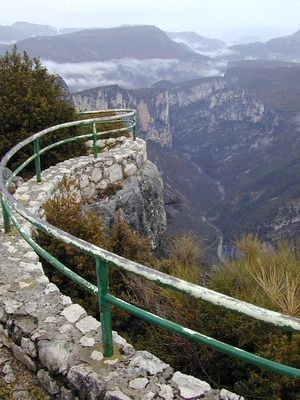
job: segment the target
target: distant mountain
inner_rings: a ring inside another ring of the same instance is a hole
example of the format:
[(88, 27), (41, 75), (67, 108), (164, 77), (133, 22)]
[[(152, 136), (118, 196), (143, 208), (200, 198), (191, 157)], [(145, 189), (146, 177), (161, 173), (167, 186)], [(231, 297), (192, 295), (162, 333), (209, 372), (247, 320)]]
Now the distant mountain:
[(165, 33), (154, 26), (129, 26), (124, 27), (105, 29), (95, 29), (85, 30), (68, 34), (45, 37), (35, 37), (26, 39), (21, 41), (17, 44), (20, 51), (26, 50), (30, 57), (37, 57), (61, 63), (70, 62), (74, 63), (98, 61), (107, 61), (113, 59), (133, 58), (140, 60), (153, 58), (187, 60), (199, 62), (213, 61), (206, 57), (197, 55), (185, 50), (181, 46), (169, 39)]
[(244, 61), (230, 63), (224, 77), (216, 77), (169, 84), (164, 80), (147, 89), (125, 90), (117, 86), (101, 87), (73, 94), (73, 99), (78, 109), (87, 110), (116, 107), (136, 108), (137, 112), (138, 135), (147, 139), (148, 156), (158, 167), (164, 181), (166, 209), (169, 217), (167, 231), (172, 234), (191, 229), (206, 238), (213, 249), (221, 251), (221, 244), (227, 243), (243, 233), (259, 233), (262, 239), (267, 239), (274, 242), (282, 236), (294, 239), (300, 234), (300, 142), (299, 138), (300, 92), (300, 64), (271, 61)]
[(6, 26), (0, 25), (0, 44), (10, 44), (27, 38), (42, 35), (50, 36), (58, 33), (50, 26), (46, 26), (34, 24), (30, 24), (26, 22), (17, 22), (10, 26)]
[(172, 32), (166, 32), (169, 38), (176, 42), (187, 46), (194, 51), (200, 54), (210, 55), (214, 54), (227, 47), (226, 43), (217, 39), (208, 38), (201, 36), (194, 32), (180, 32), (176, 33)]
[(289, 34), (291, 34), (291, 30), (285, 28), (273, 26), (244, 26), (244, 27), (233, 29), (224, 33), (220, 36), (221, 40), (232, 45), (238, 44), (255, 42), (259, 41), (261, 42), (265, 42), (271, 39)]
[[(118, 28), (85, 30), (68, 34), (44, 37), (40, 36), (27, 39), (17, 42), (18, 52), (26, 51), (30, 57), (39, 57), (51, 73), (55, 73), (62, 76), (72, 91), (115, 83), (128, 88), (147, 87), (160, 80), (166, 80), (177, 82), (212, 75), (220, 74), (220, 66), (211, 58), (193, 52), (172, 41), (164, 32), (154, 26), (127, 26)], [(12, 45), (2, 47), (1, 53), (12, 49)]]
[(227, 80), (231, 80), (234, 85), (246, 90), (261, 99), (275, 110), (288, 115), (298, 115), (300, 112), (300, 63), (278, 61), (262, 60), (249, 60), (247, 61), (239, 61), (229, 62), (225, 76)]
[(82, 30), (82, 28), (64, 28), (59, 30), (51, 26), (35, 24), (22, 21), (19, 21), (10, 26), (0, 25), (0, 44), (11, 44), (21, 40), (37, 36), (54, 36), (59, 34), (75, 32), (75, 31)]
[(275, 38), (263, 43), (261, 42), (247, 43), (228, 47), (224, 53), (219, 55), (219, 59), (230, 61), (239, 60), (264, 59), (265, 60), (278, 60), (285, 61), (300, 62), (300, 30), (292, 35)]

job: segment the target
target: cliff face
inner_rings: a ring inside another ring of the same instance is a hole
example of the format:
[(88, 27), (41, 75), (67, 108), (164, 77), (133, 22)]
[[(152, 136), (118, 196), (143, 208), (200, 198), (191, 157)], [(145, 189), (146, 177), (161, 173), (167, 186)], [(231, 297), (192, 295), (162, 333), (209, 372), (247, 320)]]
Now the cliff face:
[(75, 170), (74, 175), (79, 177), (80, 181), (81, 196), (87, 200), (86, 208), (96, 211), (99, 217), (107, 226), (111, 226), (120, 214), (122, 218), (129, 226), (131, 230), (137, 233), (140, 237), (148, 238), (153, 249), (158, 246), (166, 227), (166, 216), (163, 201), (163, 186), (161, 177), (155, 165), (147, 160), (146, 143), (140, 139), (133, 141), (131, 139), (119, 138), (115, 139), (99, 140), (97, 144), (102, 150), (97, 159), (93, 159), (83, 167), (79, 165)]
[(172, 140), (170, 133), (169, 108), (168, 93), (166, 90), (153, 89), (126, 90), (116, 86), (107, 86), (78, 93), (73, 95), (73, 100), (75, 105), (78, 110), (84, 111), (101, 109), (130, 108), (137, 110), (137, 126), (142, 137), (146, 140), (155, 140), (163, 145), (171, 146)]
[[(255, 231), (267, 220), (274, 217), (286, 203), (298, 197), (299, 178), (297, 173), (300, 151), (296, 124), (289, 114), (278, 111), (265, 100), (269, 98), (275, 99), (273, 81), (268, 83), (271, 92), (266, 92), (263, 100), (254, 84), (247, 82), (247, 87), (241, 80), (241, 75), (235, 65), (235, 70), (225, 76), (189, 81), (178, 84), (159, 82), (150, 89), (125, 90), (116, 86), (99, 88), (74, 94), (73, 99), (77, 108), (81, 110), (122, 107), (137, 109), (137, 133), (150, 143), (154, 141), (158, 146), (149, 146), (149, 159), (153, 160), (158, 167), (164, 181), (165, 191), (165, 201), (171, 208), (169, 213), (171, 217), (167, 229), (178, 232), (184, 227), (205, 235), (211, 228), (215, 226), (215, 235), (230, 238), (248, 231)], [(259, 70), (252, 73), (252, 79), (259, 75)]]
[(120, 213), (122, 218), (134, 232), (138, 233), (140, 237), (149, 238), (152, 248), (156, 248), (160, 242), (161, 238), (166, 226), (166, 216), (163, 204), (163, 196), (162, 181), (155, 165), (148, 160), (139, 174), (135, 174), (127, 178), (122, 181), (122, 188), (113, 195), (100, 200), (98, 199), (88, 206), (94, 211), (96, 211), (99, 217), (106, 225), (111, 226)]
[[(131, 90), (126, 90), (116, 86), (102, 87), (74, 94), (73, 100), (77, 109), (82, 111), (113, 108), (133, 108), (137, 110), (137, 122), (139, 133), (147, 140), (154, 140), (163, 146), (178, 147), (172, 140), (185, 139), (191, 134), (191, 123), (207, 127), (205, 131), (212, 132), (224, 123), (233, 122), (243, 122), (244, 124), (265, 122), (266, 116), (270, 111), (261, 100), (249, 95), (243, 90), (234, 87), (230, 82), (223, 78), (218, 77), (186, 82), (176, 85), (172, 83), (168, 89), (160, 88), (158, 83), (155, 88)], [(278, 115), (271, 115), (271, 124), (274, 126), (278, 125)], [(186, 128), (180, 125), (182, 117)], [(190, 111), (189, 122), (186, 116)]]

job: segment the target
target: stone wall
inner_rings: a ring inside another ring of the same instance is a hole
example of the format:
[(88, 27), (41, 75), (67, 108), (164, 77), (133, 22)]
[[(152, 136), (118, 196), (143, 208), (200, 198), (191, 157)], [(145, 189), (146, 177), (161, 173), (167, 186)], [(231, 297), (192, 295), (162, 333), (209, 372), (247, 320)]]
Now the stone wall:
[[(224, 390), (212, 390), (209, 384), (193, 377), (172, 370), (169, 365), (145, 351), (135, 351), (134, 347), (113, 331), (114, 355), (109, 359), (103, 358), (100, 322), (89, 316), (83, 308), (61, 293), (55, 285), (45, 276), (38, 256), (14, 229), (11, 234), (5, 234), (1, 224), (0, 254), (1, 258), (0, 269), (0, 341), (6, 346), (11, 348), (16, 358), (36, 373), (37, 377), (44, 389), (48, 391), (52, 398), (65, 400), (80, 399), (128, 400), (133, 399), (188, 399), (195, 398), (236, 400), (242, 398)], [(123, 173), (127, 174), (134, 170), (132, 161), (119, 164), (116, 156), (114, 163), (107, 162), (105, 170), (98, 158), (95, 162), (92, 156), (76, 158), (57, 165), (42, 173), (42, 183), (36, 183), (34, 178), (22, 185), (16, 192), (16, 198), (34, 214), (39, 214), (42, 203), (51, 196), (63, 174), (73, 175), (75, 171), (89, 171), (89, 182), (95, 183), (95, 192), (102, 179), (112, 182)], [(81, 176), (81, 189), (86, 192), (88, 185), (84, 172)], [(22, 230), (31, 233), (30, 225), (23, 220)], [(142, 159), (137, 150), (135, 167)], [(113, 164), (123, 165), (118, 170)], [(98, 182), (95, 176), (103, 176)], [(144, 145), (138, 141), (136, 145)]]

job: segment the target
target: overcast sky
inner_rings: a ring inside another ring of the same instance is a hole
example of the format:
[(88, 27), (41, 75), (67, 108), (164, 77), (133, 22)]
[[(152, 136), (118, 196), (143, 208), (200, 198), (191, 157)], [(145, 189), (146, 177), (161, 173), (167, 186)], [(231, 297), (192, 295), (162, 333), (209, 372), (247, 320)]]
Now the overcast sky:
[(224, 32), (244, 27), (259, 27), (263, 26), (285, 28), (287, 33), (293, 33), (300, 29), (300, 0), (155, 0), (50, 0), (2, 0), (0, 19), (0, 25), (10, 25), (17, 21), (25, 21), (33, 23), (50, 25), (56, 27), (115, 27), (124, 24), (148, 24), (155, 25), (163, 30), (172, 32), (187, 31), (194, 31), (203, 36), (221, 38)]

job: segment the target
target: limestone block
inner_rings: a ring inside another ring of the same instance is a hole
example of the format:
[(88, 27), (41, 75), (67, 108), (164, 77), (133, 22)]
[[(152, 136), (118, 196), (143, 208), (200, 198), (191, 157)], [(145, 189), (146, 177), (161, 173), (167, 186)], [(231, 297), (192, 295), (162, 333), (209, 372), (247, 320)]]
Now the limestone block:
[(59, 387), (56, 382), (50, 375), (48, 371), (43, 370), (39, 370), (37, 374), (37, 377), (43, 388), (51, 395), (55, 395), (59, 393)]
[(99, 182), (102, 177), (102, 170), (99, 168), (94, 168), (91, 174), (90, 179), (91, 181), (95, 183)]
[(14, 356), (25, 365), (28, 369), (32, 371), (36, 371), (36, 364), (22, 349), (22, 348), (13, 343), (12, 342), (11, 346)]
[(105, 167), (109, 167), (113, 165), (114, 163), (114, 158), (113, 160), (110, 156), (110, 158), (106, 158), (103, 160), (103, 164)]
[(80, 339), (81, 346), (82, 345), (84, 347), (93, 347), (95, 343), (95, 339), (90, 337), (84, 336)]
[(141, 390), (145, 388), (148, 385), (149, 381), (147, 378), (138, 378), (131, 380), (129, 383), (129, 387), (137, 390)]
[(91, 199), (95, 196), (96, 190), (95, 190), (96, 188), (95, 183), (91, 182), (90, 181), (89, 185), (82, 189), (82, 197), (88, 200)]
[(181, 396), (185, 399), (189, 399), (199, 397), (203, 395), (207, 392), (211, 390), (211, 388), (209, 384), (196, 378), (195, 377), (183, 374), (181, 372), (177, 371), (178, 372), (175, 372), (172, 378), (172, 382), (176, 383), (179, 389), (180, 393)]
[(150, 375), (157, 375), (157, 374), (162, 372), (170, 366), (159, 359), (153, 355), (146, 351), (137, 351), (133, 357), (129, 365), (130, 367), (134, 367), (137, 371), (138, 374), (143, 373), (143, 372)]
[(97, 147), (101, 149), (105, 148), (106, 146), (106, 144), (104, 140), (100, 140), (100, 139), (95, 143), (97, 143)]
[(138, 169), (141, 169), (144, 165), (146, 161), (146, 158), (144, 154), (138, 154), (136, 158), (136, 164)]
[(38, 350), (40, 362), (52, 373), (62, 373), (64, 376), (67, 372), (68, 368), (68, 361), (71, 351), (71, 343), (62, 340), (58, 340), (48, 341), (45, 340), (38, 343)]
[(44, 274), (43, 270), (42, 265), (40, 262), (36, 263), (30, 263), (21, 261), (20, 264), (21, 268), (24, 270), (28, 271), (32, 271), (37, 270), (43, 274)]
[(75, 326), (84, 334), (94, 330), (98, 330), (100, 328), (101, 324), (101, 323), (94, 318), (90, 316), (87, 316), (79, 321)]
[(37, 304), (38, 306), (37, 302), (29, 302), (25, 304), (25, 312), (28, 314), (30, 314), (37, 309)]
[(228, 391), (229, 390), (223, 389), (222, 389), (220, 393), (220, 400), (244, 400), (244, 397), (240, 396)]
[(114, 183), (122, 179), (123, 177), (122, 169), (120, 165), (118, 164), (113, 164), (108, 170), (108, 174), (110, 183)]
[(172, 400), (174, 398), (173, 391), (171, 387), (165, 384), (158, 384), (159, 389), (160, 387), (159, 396), (165, 400)]
[(61, 394), (60, 400), (79, 400), (79, 398), (78, 397), (74, 397), (74, 396), (71, 390), (64, 388), (66, 387), (61, 387), (61, 391), (60, 396)]
[(16, 377), (12, 368), (10, 364), (10, 362), (6, 362), (3, 369), (2, 368), (2, 372), (4, 376), (5, 383), (8, 384), (14, 383), (16, 381)]
[(36, 347), (35, 349), (35, 344), (28, 338), (23, 337), (21, 340), (21, 347), (24, 351), (25, 353), (34, 358), (37, 356)]
[(64, 334), (72, 329), (73, 329), (73, 325), (69, 324), (64, 324), (58, 328), (58, 331), (63, 334)]
[(91, 357), (93, 360), (97, 361), (101, 361), (104, 357), (103, 353), (99, 351), (96, 351), (96, 350), (92, 352)]
[(60, 298), (61, 296), (61, 304), (64, 306), (68, 306), (72, 304), (71, 298), (70, 297), (65, 295), (61, 295)]
[(4, 300), (4, 309), (7, 314), (12, 314), (19, 308), (24, 304), (20, 302), (9, 298)]
[(129, 163), (125, 165), (124, 170), (124, 174), (127, 174), (125, 175), (129, 176), (133, 175), (136, 171), (137, 170), (137, 166), (133, 163)]
[(102, 179), (104, 180), (101, 180), (98, 184), (96, 188), (99, 189), (106, 189), (109, 183), (110, 182), (106, 179)]
[(4, 344), (7, 348), (10, 348), (9, 334), (7, 330), (2, 327), (2, 325), (0, 325), (0, 345)]
[(80, 317), (85, 316), (86, 316), (86, 311), (80, 305), (76, 304), (73, 304), (68, 307), (64, 309), (61, 313), (69, 322), (73, 323), (77, 321)]
[[(11, 285), (9, 284), (1, 284), (0, 287), (0, 295), (6, 294)], [(0, 307), (0, 321), (2, 316), (4, 312), (4, 311), (2, 307)]]
[(54, 292), (59, 292), (59, 291), (58, 287), (54, 284), (50, 282), (51, 283), (48, 283), (44, 291), (44, 292), (46, 295)]
[(80, 398), (94, 400), (99, 399), (104, 390), (106, 383), (105, 379), (100, 377), (95, 373), (91, 367), (86, 364), (79, 364), (71, 367), (67, 375), (68, 381), (71, 387), (78, 391)]
[(110, 391), (106, 392), (104, 399), (105, 400), (131, 400), (131, 398), (126, 395), (119, 390), (114, 390), (116, 391)]
[(88, 187), (89, 181), (88, 176), (86, 174), (82, 174), (84, 175), (81, 175), (80, 180), (80, 188), (82, 189), (86, 187), (87, 185)]

